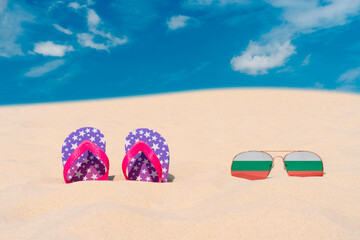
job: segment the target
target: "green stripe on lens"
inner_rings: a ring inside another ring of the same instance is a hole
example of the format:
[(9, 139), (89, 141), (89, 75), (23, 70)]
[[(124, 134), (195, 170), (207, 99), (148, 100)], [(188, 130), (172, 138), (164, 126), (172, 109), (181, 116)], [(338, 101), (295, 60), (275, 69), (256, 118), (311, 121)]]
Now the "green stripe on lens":
[(234, 161), (232, 165), (232, 171), (269, 171), (271, 170), (272, 162), (273, 161)]
[(323, 171), (323, 165), (321, 161), (285, 161), (285, 166), (288, 172), (289, 171)]

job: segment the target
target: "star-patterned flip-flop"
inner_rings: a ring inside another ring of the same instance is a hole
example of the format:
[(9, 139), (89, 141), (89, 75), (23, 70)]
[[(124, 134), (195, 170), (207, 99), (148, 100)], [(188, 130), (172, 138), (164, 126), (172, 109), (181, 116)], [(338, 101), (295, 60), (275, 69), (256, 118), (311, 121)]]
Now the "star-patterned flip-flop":
[(126, 153), (122, 165), (124, 175), (127, 180), (132, 180), (152, 182), (167, 182), (169, 167), (169, 159), (170, 159), (168, 146), (164, 138), (158, 133), (153, 130), (145, 128), (138, 128), (129, 133), (125, 140), (125, 149)]
[(75, 130), (65, 140), (62, 146), (62, 154), (63, 174), (65, 182), (68, 183), (80, 181), (95, 180), (108, 180), (109, 163), (107, 155), (105, 153), (106, 144), (104, 135), (98, 129), (90, 127), (86, 127)]

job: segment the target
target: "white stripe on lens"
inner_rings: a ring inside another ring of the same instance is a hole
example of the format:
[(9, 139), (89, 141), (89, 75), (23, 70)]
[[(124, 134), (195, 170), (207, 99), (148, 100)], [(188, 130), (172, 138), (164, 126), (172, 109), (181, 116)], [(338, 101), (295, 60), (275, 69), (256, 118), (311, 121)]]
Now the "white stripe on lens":
[(290, 153), (287, 155), (285, 157), (284, 161), (321, 161), (320, 157), (314, 153), (310, 152), (302, 151), (298, 151), (296, 152)]
[(234, 161), (272, 161), (272, 157), (268, 154), (264, 152), (254, 151), (249, 151), (251, 152), (246, 152), (238, 154), (234, 159)]

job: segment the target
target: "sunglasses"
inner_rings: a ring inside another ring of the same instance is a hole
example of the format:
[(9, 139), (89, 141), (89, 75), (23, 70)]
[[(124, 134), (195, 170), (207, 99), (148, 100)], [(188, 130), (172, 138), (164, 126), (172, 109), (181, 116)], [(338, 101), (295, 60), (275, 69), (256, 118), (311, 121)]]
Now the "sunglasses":
[[(274, 159), (277, 157), (281, 157), (282, 158), (288, 175), (291, 176), (304, 177), (323, 176), (324, 172), (323, 162), (320, 156), (315, 153), (308, 151), (248, 151), (237, 154), (233, 160), (231, 168), (231, 175), (235, 177), (243, 178), (251, 180), (255, 180), (266, 179), (270, 172), (273, 166)], [(268, 152), (278, 153), (282, 153), (289, 152), (284, 156), (273, 156)]]

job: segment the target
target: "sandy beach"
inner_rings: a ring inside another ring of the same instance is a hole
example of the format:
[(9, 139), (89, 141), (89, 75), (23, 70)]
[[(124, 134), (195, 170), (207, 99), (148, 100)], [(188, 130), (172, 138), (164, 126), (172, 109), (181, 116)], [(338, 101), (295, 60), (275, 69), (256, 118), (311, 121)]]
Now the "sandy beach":
[[(0, 161), (0, 239), (225, 239), (360, 239), (360, 95), (334, 92), (280, 89), (223, 89), (112, 99), (0, 107), (0, 143), (2, 155)], [(88, 126), (96, 127), (105, 134), (107, 144), (106, 151), (110, 161), (110, 181), (93, 181), (65, 184), (62, 174), (61, 153), (62, 142), (70, 132), (78, 128)], [(151, 128), (162, 134), (170, 147), (170, 171), (172, 182), (162, 184), (130, 181), (125, 181), (121, 168), (124, 152), (124, 139), (131, 130), (142, 127)], [(250, 150), (310, 150), (320, 155), (324, 159), (325, 177), (300, 178), (287, 176), (281, 158), (276, 158), (274, 167), (267, 180), (253, 181), (232, 177), (230, 171), (232, 160), (239, 152)]]

